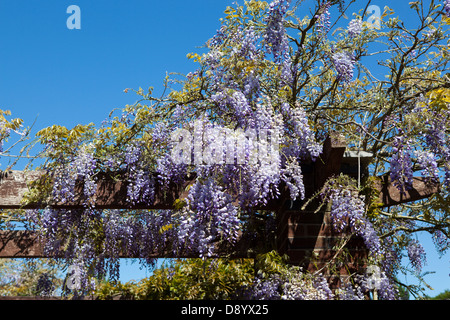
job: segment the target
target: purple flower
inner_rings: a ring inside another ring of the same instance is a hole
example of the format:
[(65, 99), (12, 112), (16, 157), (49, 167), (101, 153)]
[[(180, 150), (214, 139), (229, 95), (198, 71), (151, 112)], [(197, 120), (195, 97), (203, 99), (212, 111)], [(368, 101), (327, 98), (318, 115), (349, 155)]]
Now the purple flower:
[(274, 274), (266, 279), (258, 277), (255, 281), (254, 287), (252, 289), (252, 294), (251, 298), (257, 300), (278, 300), (281, 298), (280, 289), (284, 281), (278, 274)]
[(291, 108), (288, 104), (284, 104), (283, 107), (285, 122), (286, 120), (288, 126), (292, 128), (293, 132), (293, 141), (289, 143), (284, 153), (289, 156), (304, 158), (310, 157), (313, 161), (319, 156), (322, 151), (322, 145), (316, 141), (314, 133), (308, 120), (306, 112), (302, 107), (298, 106)]
[(268, 15), (266, 19), (266, 28), (264, 36), (266, 52), (272, 53), (276, 62), (280, 62), (283, 57), (284, 53), (287, 52), (288, 48), (289, 47), (285, 28), (284, 27), (284, 18), (288, 8), (290, 4), (290, 0), (275, 0), (270, 3)]
[(162, 122), (157, 122), (159, 123), (156, 123), (152, 133), (153, 140), (154, 142), (163, 143), (169, 140), (169, 129), (166, 123)]
[(422, 246), (417, 240), (412, 240), (409, 244), (407, 249), (408, 257), (411, 263), (417, 272), (419, 274), (422, 269), (422, 268), (426, 261), (426, 254), (423, 247)]
[(422, 170), (422, 176), (433, 181), (438, 181), (439, 179), (439, 172), (438, 165), (437, 163), (435, 154), (431, 152), (425, 151), (421, 150), (423, 151), (416, 151), (415, 154), (417, 158), (417, 161), (420, 166)]
[(349, 52), (345, 51), (341, 51), (341, 52), (334, 53), (332, 56), (332, 61), (338, 73), (338, 79), (342, 80), (345, 84), (351, 81), (353, 77), (353, 71), (355, 63), (355, 59), (353, 54)]
[(133, 165), (137, 163), (140, 157), (141, 153), (141, 147), (139, 144), (135, 143), (131, 143), (126, 147), (125, 158), (125, 163), (129, 166)]
[(395, 137), (393, 145), (393, 153), (392, 157), (390, 161), (390, 177), (396, 187), (403, 193), (408, 190), (412, 187), (413, 180), (413, 176), (412, 163), (410, 152), (410, 142), (402, 136), (397, 136), (399, 137)]
[(444, 10), (447, 17), (450, 17), (450, 0), (444, 0)]
[[(257, 45), (258, 36), (255, 32), (253, 27), (249, 27), (243, 31), (239, 32), (235, 35), (236, 41), (240, 46), (239, 51), (238, 49), (237, 53), (241, 60), (244, 58), (248, 60), (256, 60), (258, 53)], [(236, 47), (232, 49), (236, 50)]]
[(358, 36), (361, 32), (362, 28), (362, 20), (360, 19), (352, 19), (349, 23), (348, 28), (347, 28), (349, 36), (353, 38), (354, 37)]
[(253, 112), (251, 106), (248, 101), (245, 94), (239, 91), (235, 90), (227, 89), (229, 90), (220, 91), (216, 93), (211, 96), (211, 100), (217, 103), (222, 112), (227, 113), (231, 111), (234, 115), (237, 122), (243, 127), (247, 127), (248, 123), (252, 118), (252, 114)]
[(327, 3), (322, 4), (320, 8), (319, 9), (320, 14), (316, 15), (317, 21), (317, 26), (319, 30), (319, 34), (323, 37), (327, 34), (331, 26), (330, 20), (331, 16), (329, 10), (330, 6), (331, 8), (331, 3), (329, 2), (325, 2)]
[(380, 240), (372, 224), (365, 216), (365, 203), (363, 198), (357, 195), (357, 191), (339, 184), (338, 186), (336, 182), (328, 186), (324, 194), (331, 202), (331, 209), (330, 216), (334, 229), (338, 232), (343, 232), (348, 227), (350, 231), (361, 237), (370, 253), (374, 257), (379, 258), (383, 253), (383, 249)]
[(211, 256), (214, 252), (216, 242), (223, 241), (233, 243), (236, 241), (240, 227), (237, 208), (233, 205), (231, 196), (221, 190), (223, 189), (210, 178), (206, 181), (202, 183), (197, 181), (190, 189), (187, 199), (187, 206), (181, 212), (180, 224), (178, 234), (178, 245), (183, 249), (189, 251), (197, 251), (201, 257), (206, 257)]
[(303, 177), (301, 167), (298, 162), (294, 158), (294, 160), (287, 163), (286, 167), (282, 171), (282, 180), (284, 180), (290, 191), (290, 195), (292, 200), (296, 200), (297, 198), (304, 199), (305, 195), (305, 187), (303, 181)]

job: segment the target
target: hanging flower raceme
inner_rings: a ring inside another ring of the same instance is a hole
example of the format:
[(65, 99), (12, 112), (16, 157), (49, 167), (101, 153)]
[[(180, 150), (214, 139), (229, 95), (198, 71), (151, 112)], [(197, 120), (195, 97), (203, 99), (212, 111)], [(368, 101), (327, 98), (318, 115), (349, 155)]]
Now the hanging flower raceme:
[(328, 181), (323, 189), (321, 194), (324, 200), (331, 203), (331, 207), (330, 216), (333, 227), (337, 232), (349, 231), (354, 234), (362, 238), (371, 256), (377, 260), (383, 256), (384, 252), (381, 242), (372, 224), (365, 215), (365, 204), (364, 197), (358, 194), (358, 190), (346, 181), (341, 181), (332, 179)]
[(331, 25), (330, 21), (331, 15), (329, 11), (331, 4), (328, 0), (320, 6), (318, 15), (316, 15), (317, 22), (317, 26), (319, 33), (321, 37), (325, 37), (328, 32), (330, 29)]
[(237, 121), (241, 127), (247, 127), (249, 119), (253, 118), (252, 112), (253, 113), (252, 109), (246, 97), (242, 92), (228, 89), (224, 89), (226, 90), (218, 92), (211, 96), (212, 101), (216, 102), (221, 110), (221, 112), (226, 113), (230, 111), (235, 115)]
[(444, 11), (447, 17), (450, 17), (450, 0), (444, 0)]
[(213, 179), (209, 179), (201, 184), (198, 180), (190, 189), (187, 199), (187, 207), (183, 209), (179, 227), (178, 240), (178, 245), (184, 250), (188, 252), (198, 252), (201, 257), (209, 257), (214, 253), (216, 245), (222, 241), (233, 244), (237, 239), (240, 228), (240, 222), (237, 208), (233, 205), (231, 196), (222, 191), (222, 188), (213, 181)]
[(349, 22), (347, 30), (350, 37), (353, 38), (361, 34), (362, 28), (362, 20), (360, 19), (353, 19)]
[(409, 244), (407, 248), (407, 251), (408, 257), (411, 263), (415, 269), (417, 273), (420, 273), (423, 267), (426, 262), (426, 254), (423, 247), (422, 246), (417, 240), (412, 240)]
[(275, 62), (280, 62), (285, 54), (288, 50), (289, 46), (287, 38), (286, 31), (284, 25), (284, 21), (287, 10), (290, 4), (290, 0), (275, 0), (270, 3), (269, 7), (269, 12), (266, 19), (266, 27), (264, 36), (265, 46), (268, 53), (272, 53), (274, 57)]
[(393, 155), (390, 161), (390, 177), (396, 187), (403, 193), (408, 190), (412, 187), (413, 180), (413, 176), (412, 161), (410, 152), (411, 148), (408, 140), (403, 136), (399, 136), (394, 139), (393, 146)]
[(61, 203), (67, 203), (75, 200), (75, 188), (77, 182), (83, 183), (83, 195), (82, 199), (85, 205), (90, 205), (90, 198), (96, 193), (97, 187), (95, 176), (95, 171), (97, 164), (97, 159), (94, 159), (92, 145), (83, 145), (71, 159), (67, 161), (60, 159), (57, 161), (53, 173), (54, 184), (53, 185), (52, 195), (55, 200)]
[(433, 182), (439, 181), (439, 171), (436, 157), (434, 153), (427, 151), (422, 150), (420, 151), (415, 151), (414, 154), (420, 167), (422, 170), (422, 175), (424, 178), (429, 180)]
[(353, 54), (347, 51), (341, 51), (333, 54), (331, 58), (334, 66), (335, 66), (336, 70), (338, 73), (338, 78), (344, 82), (344, 83), (348, 83), (352, 80), (353, 76), (353, 71), (355, 63), (355, 59)]
[(322, 152), (322, 145), (316, 140), (313, 129), (309, 123), (305, 110), (301, 106), (297, 105), (293, 109), (288, 103), (284, 102), (281, 107), (286, 126), (294, 133), (288, 137), (284, 137), (283, 145), (285, 145), (283, 152), (288, 157), (292, 157), (302, 159), (312, 159), (314, 162)]
[[(139, 143), (131, 143), (126, 147), (125, 156), (126, 171), (128, 181), (127, 188), (127, 200), (130, 204), (145, 203), (152, 203), (154, 199), (155, 187), (155, 179), (152, 172), (151, 172), (140, 164), (142, 152), (142, 145)], [(158, 130), (154, 135), (157, 141), (160, 130)], [(163, 137), (167, 136), (164, 132)]]

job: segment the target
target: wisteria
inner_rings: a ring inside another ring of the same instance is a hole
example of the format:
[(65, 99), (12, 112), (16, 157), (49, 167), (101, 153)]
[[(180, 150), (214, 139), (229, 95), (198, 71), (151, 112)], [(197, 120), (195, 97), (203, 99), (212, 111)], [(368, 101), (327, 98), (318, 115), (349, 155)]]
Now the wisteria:
[[(447, 110), (443, 116), (439, 116), (435, 113), (431, 118), (426, 120), (426, 130), (424, 133), (425, 138), (425, 142), (429, 149), (430, 150), (428, 156), (427, 160), (430, 161), (430, 157), (434, 154), (435, 160), (438, 158), (443, 159), (445, 164), (442, 169), (444, 174), (443, 185), (450, 187), (450, 140), (448, 134), (446, 133), (447, 127), (447, 121), (449, 114)], [(432, 175), (431, 177), (435, 177), (436, 170), (435, 163), (431, 160), (431, 166), (430, 170)]]
[(437, 230), (433, 232), (432, 237), (433, 242), (440, 255), (444, 254), (450, 247), (450, 241), (442, 231), (438, 230)]
[(84, 189), (83, 187), (84, 195), (88, 198), (92, 197), (95, 194), (97, 186), (94, 177), (96, 165), (96, 160), (93, 155), (91, 150), (89, 150), (89, 146), (86, 146), (79, 151), (72, 164), (75, 171), (75, 175), (74, 180), (81, 179), (84, 181)]
[(231, 196), (224, 193), (221, 189), (212, 179), (208, 179), (204, 184), (196, 183), (191, 187), (187, 200), (187, 208), (180, 223), (179, 240), (179, 244), (188, 251), (198, 251), (201, 257), (206, 256), (211, 256), (214, 252), (214, 246), (219, 240), (223, 240), (233, 244), (237, 239), (240, 222), (238, 218), (238, 209), (233, 205)]
[(259, 36), (255, 32), (253, 27), (249, 27), (243, 31), (236, 34), (236, 37), (240, 38), (241, 47), (239, 49), (236, 53), (239, 57), (252, 61), (256, 59), (259, 55), (258, 48), (258, 42)]
[(275, 0), (270, 3), (270, 7), (269, 12), (266, 19), (266, 30), (264, 35), (265, 45), (266, 50), (270, 53), (272, 53), (276, 62), (280, 62), (289, 47), (285, 28), (284, 27), (284, 21), (285, 15), (288, 9), (290, 4), (290, 0)]
[(299, 163), (295, 159), (293, 160), (288, 161), (285, 169), (282, 170), (282, 175), (281, 179), (285, 182), (288, 187), (290, 191), (290, 196), (292, 200), (296, 200), (297, 198), (304, 199), (305, 197), (305, 187), (303, 181), (303, 177), (301, 167)]
[(284, 284), (282, 300), (334, 300), (334, 295), (332, 291), (329, 287), (327, 279), (320, 274), (306, 276), (301, 273), (293, 274), (293, 277), (289, 281)]
[(423, 151), (416, 151), (415, 154), (418, 163), (422, 170), (422, 176), (427, 179), (429, 179), (433, 181), (438, 181), (439, 179), (439, 171), (437, 162), (436, 157), (432, 152), (425, 151), (421, 150)]
[(289, 146), (286, 151), (286, 154), (299, 158), (309, 158), (316, 159), (322, 151), (322, 145), (317, 142), (307, 118), (305, 110), (299, 106), (292, 108), (286, 103), (283, 105), (287, 116), (287, 124), (291, 127), (295, 134), (293, 143), (289, 143)]
[(89, 199), (95, 194), (97, 186), (94, 176), (95, 174), (96, 160), (93, 156), (89, 146), (84, 146), (73, 158), (72, 162), (65, 163), (63, 159), (54, 170), (53, 174), (55, 181), (53, 185), (53, 197), (62, 203), (74, 201), (75, 197), (75, 189), (77, 181), (83, 183), (83, 188), (84, 202), (86, 206), (90, 204)]
[(340, 301), (341, 300), (365, 300), (365, 296), (360, 286), (358, 285), (353, 286), (352, 284), (348, 283), (347, 283), (337, 290), (336, 294)]
[(420, 273), (426, 261), (426, 255), (424, 250), (421, 244), (416, 240), (412, 240), (409, 244), (407, 250), (408, 257), (410, 261), (417, 273)]
[[(444, 186), (450, 186), (450, 168), (447, 164), (450, 159), (450, 151), (448, 135), (446, 132), (448, 113), (446, 110), (440, 117), (433, 111), (428, 111), (426, 107), (429, 102), (426, 98), (421, 98), (419, 103), (413, 110), (413, 115), (419, 117), (424, 122), (424, 127), (420, 133), (420, 139), (424, 145), (413, 151), (412, 142), (408, 137), (406, 133), (399, 123), (395, 125), (398, 127), (399, 133), (393, 140), (392, 146), (393, 150), (393, 154), (390, 161), (390, 175), (399, 190), (403, 192), (411, 188), (415, 171), (421, 170), (421, 175), (426, 181), (435, 183), (441, 180)], [(439, 166), (438, 161), (443, 161), (445, 165)]]
[(284, 282), (282, 278), (279, 274), (275, 274), (270, 276), (263, 279), (261, 278), (256, 278), (254, 286), (250, 290), (250, 298), (258, 300), (281, 300), (281, 295), (280, 290)]
[(296, 267), (290, 267), (282, 273), (275, 273), (265, 277), (257, 276), (252, 287), (248, 289), (247, 295), (249, 295), (251, 299), (264, 300), (332, 300), (336, 297), (331, 289), (326, 278), (321, 274), (309, 274)]
[(346, 51), (334, 52), (331, 59), (338, 73), (338, 78), (345, 83), (347, 83), (351, 81), (353, 77), (353, 71), (355, 63), (355, 59), (353, 53)]
[(444, 11), (447, 17), (450, 17), (450, 0), (444, 0)]
[(399, 136), (394, 139), (393, 148), (393, 155), (390, 162), (390, 177), (398, 189), (403, 193), (412, 187), (413, 179), (413, 174), (412, 161), (410, 151), (410, 147), (408, 142), (403, 136)]
[(242, 92), (238, 91), (228, 90), (232, 92), (221, 91), (215, 94), (210, 98), (215, 102), (218, 103), (219, 107), (226, 111), (228, 107), (232, 107), (237, 120), (241, 125), (242, 127), (246, 127), (246, 122), (252, 118), (252, 110), (246, 97)]
[(393, 285), (392, 280), (388, 277), (384, 271), (378, 268), (374, 268), (375, 273), (368, 276), (366, 275), (356, 275), (356, 281), (361, 291), (366, 294), (375, 291), (379, 299), (386, 300), (396, 300), (398, 293), (398, 289)]
[(323, 37), (327, 34), (330, 29), (331, 25), (330, 19), (331, 17), (329, 10), (331, 6), (331, 2), (327, 1), (322, 4), (319, 9), (319, 13), (320, 14), (316, 15), (316, 19), (318, 20), (317, 25), (319, 32), (320, 36)]
[(349, 228), (353, 234), (361, 237), (370, 253), (377, 261), (383, 256), (383, 249), (381, 245), (380, 240), (372, 224), (365, 216), (365, 205), (364, 198), (358, 195), (357, 189), (343, 185), (339, 185), (339, 182), (331, 182), (323, 192), (326, 199), (331, 202), (331, 208), (330, 215), (333, 226), (334, 229), (339, 232), (343, 232)]
[[(139, 165), (139, 161), (141, 160), (142, 146), (134, 144), (130, 144), (127, 148), (125, 154), (125, 162), (128, 176), (127, 195), (127, 199), (130, 204), (145, 203), (150, 203), (154, 201), (155, 185), (155, 178), (153, 173)], [(154, 134), (155, 140), (160, 139), (159, 134), (166, 138), (166, 135), (160, 133), (160, 127), (157, 126)]]
[(352, 37), (352, 38), (357, 36), (361, 33), (362, 29), (362, 20), (360, 19), (352, 19), (349, 23), (347, 29), (350, 37)]

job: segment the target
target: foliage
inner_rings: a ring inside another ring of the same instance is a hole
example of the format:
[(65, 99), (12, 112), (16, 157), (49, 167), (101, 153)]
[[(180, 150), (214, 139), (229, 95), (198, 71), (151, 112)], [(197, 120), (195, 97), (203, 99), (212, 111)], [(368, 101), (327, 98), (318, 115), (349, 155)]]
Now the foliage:
[[(380, 299), (396, 298), (395, 275), (405, 269), (400, 264), (402, 255), (408, 254), (416, 276), (420, 274), (424, 253), (415, 239), (415, 232), (426, 231), (433, 235), (438, 251), (445, 252), (449, 246), (450, 139), (448, 133), (449, 124), (450, 82), (448, 75), (448, 27), (450, 23), (448, 4), (412, 2), (411, 9), (416, 15), (415, 26), (409, 27), (386, 6), (381, 16), (380, 29), (364, 21), (365, 8), (347, 23), (345, 13), (354, 1), (315, 1), (308, 16), (298, 17), (304, 12), (301, 1), (275, 0), (270, 3), (253, 0), (226, 9), (219, 31), (205, 45), (205, 54), (187, 54), (199, 67), (185, 76), (167, 76), (164, 82), (165, 91), (162, 97), (154, 97), (152, 87), (146, 92), (141, 88), (135, 91), (140, 100), (109, 117), (98, 129), (93, 124), (77, 126), (71, 129), (55, 125), (38, 131), (37, 138), (46, 147), (42, 155), (48, 160), (42, 167), (47, 175), (40, 195), (62, 202), (71, 202), (75, 196), (82, 199), (84, 208), (77, 210), (28, 210), (26, 216), (30, 226), (41, 232), (49, 254), (62, 254), (68, 263), (80, 269), (83, 287), (88, 290), (92, 278), (118, 280), (118, 254), (123, 251), (131, 252), (151, 264), (154, 252), (194, 253), (204, 258), (211, 258), (217, 245), (233, 245), (241, 233), (251, 234), (251, 222), (258, 218), (270, 226), (272, 215), (260, 215), (257, 208), (280, 195), (279, 185), (286, 184), (292, 200), (306, 201), (302, 164), (320, 160), (324, 138), (335, 131), (344, 136), (351, 150), (365, 150), (374, 156), (368, 169), (370, 178), (355, 186), (340, 177), (329, 179), (319, 198), (331, 204), (334, 228), (339, 232), (348, 223), (352, 232), (362, 237), (370, 252), (370, 262), (381, 268), (378, 281)], [(176, 200), (176, 210), (98, 210), (95, 206), (96, 182), (104, 176), (127, 181), (127, 201), (131, 204), (146, 204), (155, 201), (156, 186), (166, 193), (171, 182), (180, 182), (187, 176), (195, 178), (186, 190), (188, 197)], [(434, 196), (416, 203), (382, 209), (372, 198), (363, 196), (377, 178), (387, 174), (401, 192), (411, 189), (413, 176), (422, 175), (431, 182), (439, 182), (442, 190)], [(300, 270), (290, 268), (274, 277), (260, 278), (254, 296), (261, 291), (263, 296), (326, 298), (332, 297), (318, 274), (314, 280)], [(369, 280), (359, 279), (360, 287), (348, 288), (348, 298), (359, 297)], [(210, 297), (211, 291), (201, 289), (197, 295)], [(283, 293), (279, 288), (287, 288), (289, 283), (293, 289)], [(302, 287), (312, 288), (310, 292), (297, 291)], [(80, 185), (83, 192), (75, 192)]]
[(450, 298), (450, 290), (445, 290), (445, 291), (433, 297), (429, 297), (425, 299), (434, 300), (449, 300)]
[(20, 259), (0, 259), (0, 296), (56, 296), (60, 295), (58, 291), (62, 284), (61, 274), (59, 272), (59, 264), (50, 259), (25, 259), (25, 261), (21, 261)]
[(253, 259), (233, 260), (211, 259), (178, 259), (174, 261), (170, 261), (154, 271), (151, 276), (136, 283), (134, 282), (113, 284), (109, 282), (102, 283), (94, 294), (100, 299), (108, 299), (115, 298), (139, 300), (175, 300), (198, 299), (216, 299), (225, 300), (238, 297), (240, 291), (247, 286), (251, 285), (253, 281)]
[[(32, 148), (32, 144), (27, 144), (23, 146), (19, 149), (18, 154), (13, 154), (14, 151), (16, 151), (15, 147), (19, 146), (29, 139), (30, 128), (23, 128), (23, 120), (19, 118), (10, 118), (12, 111), (0, 109), (0, 156), (9, 158), (10, 160), (4, 170), (5, 171), (13, 167), (17, 162), (21, 158), (28, 158), (32, 159), (33, 157), (29, 155), (30, 149)], [(11, 144), (10, 140), (12, 134), (16, 134), (15, 136), (13, 135), (14, 140)]]

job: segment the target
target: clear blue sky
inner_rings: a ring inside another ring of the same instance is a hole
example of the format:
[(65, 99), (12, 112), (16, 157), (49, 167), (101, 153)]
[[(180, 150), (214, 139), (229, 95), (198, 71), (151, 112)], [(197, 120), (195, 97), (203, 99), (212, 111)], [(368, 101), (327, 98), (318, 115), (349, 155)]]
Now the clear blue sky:
[[(52, 124), (57, 124), (71, 127), (79, 123), (101, 123), (112, 109), (134, 103), (137, 98), (133, 93), (123, 93), (124, 88), (147, 88), (152, 85), (157, 91), (162, 89), (162, 80), (167, 72), (189, 73), (197, 67), (185, 58), (187, 53), (193, 52), (215, 33), (220, 26), (219, 19), (226, 7), (234, 2), (230, 0), (172, 0), (164, 1), (142, 0), (113, 1), (99, 0), (0, 0), (0, 109), (13, 111), (13, 116), (22, 118), (28, 126), (37, 118), (34, 132)], [(438, 259), (431, 241), (427, 240), (428, 264), (424, 270), (437, 272), (424, 278), (436, 289), (428, 294), (434, 295), (450, 288), (450, 254)], [(394, 9), (401, 18), (408, 22), (408, 0), (395, 1), (375, 0), (371, 2), (382, 9), (387, 5)], [(65, 11), (70, 5), (77, 5), (81, 10), (81, 30), (68, 30), (66, 22), (70, 15)], [(123, 280), (138, 279), (147, 275), (136, 266), (124, 268)], [(358, 1), (349, 13), (358, 11), (365, 6), (366, 1)], [(309, 10), (304, 10), (299, 16), (307, 15)]]

